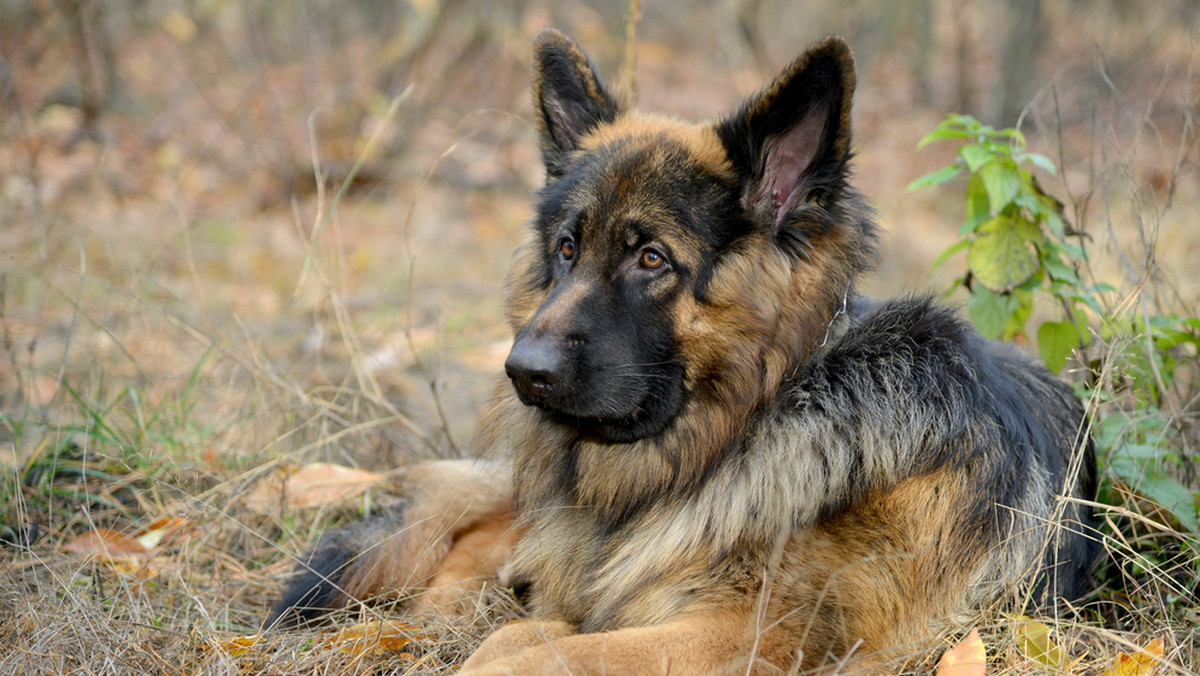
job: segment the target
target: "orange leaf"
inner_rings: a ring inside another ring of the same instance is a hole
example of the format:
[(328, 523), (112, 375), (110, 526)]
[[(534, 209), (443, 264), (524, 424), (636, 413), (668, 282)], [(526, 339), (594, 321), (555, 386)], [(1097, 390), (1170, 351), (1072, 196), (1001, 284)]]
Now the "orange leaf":
[(1112, 666), (1100, 676), (1146, 676), (1151, 673), (1153, 668), (1162, 656), (1164, 647), (1164, 640), (1160, 637), (1151, 641), (1146, 647), (1132, 655), (1123, 652), (1118, 654)]
[(352, 655), (376, 655), (400, 650), (413, 640), (427, 637), (414, 633), (414, 625), (396, 620), (371, 620), (343, 628), (327, 640), (327, 647)]
[(97, 528), (79, 535), (62, 547), (65, 551), (91, 557), (141, 557), (148, 555), (148, 550), (136, 539), (126, 534), (107, 528)]
[(161, 517), (153, 522), (139, 533), (136, 539), (140, 544), (148, 550), (154, 549), (166, 539), (172, 538), (193, 524), (189, 520), (175, 517)]
[(360, 495), (373, 485), (383, 480), (384, 475), (328, 463), (314, 463), (301, 468), (287, 479), (286, 486), (287, 498), (290, 505), (297, 507), (317, 506)]
[(938, 663), (935, 676), (986, 676), (986, 651), (977, 629), (974, 629), (957, 645), (944, 653)]
[(247, 635), (224, 639), (210, 643), (206, 643), (205, 646), (222, 652), (230, 656), (236, 657), (247, 653), (263, 638), (260, 634), (254, 635)]
[(250, 508), (261, 513), (268, 513), (284, 502), (288, 508), (318, 506), (356, 497), (384, 479), (384, 475), (319, 461), (300, 468), (284, 467), (260, 482), (246, 498), (247, 504)]

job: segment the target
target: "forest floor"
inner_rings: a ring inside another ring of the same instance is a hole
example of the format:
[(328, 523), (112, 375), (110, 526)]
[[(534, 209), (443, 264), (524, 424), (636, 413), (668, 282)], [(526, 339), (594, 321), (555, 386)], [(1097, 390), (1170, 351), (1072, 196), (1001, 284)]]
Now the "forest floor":
[[(574, 35), (608, 74), (620, 72), (626, 48), (624, 6), (599, 10), (574, 2), (413, 2), (388, 9), (369, 3), (317, 7), (261, 2), (153, 3), (85, 9), (36, 2), (0, 9), (0, 505), (0, 672), (14, 673), (449, 673), (490, 629), (522, 612), (503, 592), (488, 591), (467, 617), (409, 626), (379, 607), (349, 613), (328, 627), (256, 637), (292, 563), (322, 530), (395, 502), (405, 467), (420, 458), (469, 456), (475, 426), (499, 377), (511, 337), (503, 316), (503, 278), (543, 175), (528, 103), (529, 40), (550, 24)], [(703, 119), (727, 113), (811, 42), (828, 33), (845, 34), (857, 51), (860, 73), (855, 109), (856, 185), (875, 206), (886, 235), (882, 265), (863, 287), (869, 295), (945, 291), (961, 260), (930, 269), (964, 220), (962, 185), (906, 192), (908, 182), (951, 161), (954, 148), (916, 145), (949, 112), (972, 112), (986, 120), (1005, 75), (1005, 3), (911, 3), (930, 14), (878, 11), (875, 2), (817, 2), (803, 12), (787, 3), (663, 3), (643, 9), (634, 82), (641, 108)], [(1194, 9), (1185, 1), (1130, 7), (1115, 0), (1091, 8), (1056, 2), (1043, 10), (1035, 58), (1019, 76), (1032, 85), (1022, 124), (1032, 147), (1061, 168), (1040, 179), (1090, 241), (1090, 275), (1114, 288), (1103, 299), (1106, 317), (1200, 316), (1200, 145), (1195, 116), (1200, 102), (1200, 54)], [(1091, 398), (1096, 418), (1129, 422), (1108, 435), (1101, 457), (1106, 553), (1095, 592), (1074, 609), (1032, 620), (1000, 611), (979, 618), (990, 674), (1099, 673), (1120, 664), (1128, 673), (1200, 673), (1200, 541), (1185, 514), (1196, 515), (1200, 376), (1194, 344), (1150, 365), (1162, 385), (1152, 407), (1132, 405), (1117, 372)], [(1187, 491), (1174, 505), (1117, 470), (1146, 446)], [(1138, 347), (1108, 344), (1101, 329), (1063, 377), (1094, 385), (1094, 366)]]

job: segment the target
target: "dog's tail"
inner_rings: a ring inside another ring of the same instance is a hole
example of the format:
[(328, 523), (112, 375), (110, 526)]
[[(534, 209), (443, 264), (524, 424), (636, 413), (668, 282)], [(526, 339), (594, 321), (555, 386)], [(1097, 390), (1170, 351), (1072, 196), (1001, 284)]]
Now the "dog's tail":
[(272, 608), (265, 623), (266, 628), (290, 626), (313, 620), (352, 601), (382, 596), (412, 597), (419, 609), (456, 610), (457, 604), (481, 579), (495, 578), (520, 534), (514, 529), (510, 474), (507, 466), (483, 461), (445, 460), (420, 463), (408, 472), (413, 492), (402, 505), (371, 519), (327, 532), (297, 565), (281, 600)]

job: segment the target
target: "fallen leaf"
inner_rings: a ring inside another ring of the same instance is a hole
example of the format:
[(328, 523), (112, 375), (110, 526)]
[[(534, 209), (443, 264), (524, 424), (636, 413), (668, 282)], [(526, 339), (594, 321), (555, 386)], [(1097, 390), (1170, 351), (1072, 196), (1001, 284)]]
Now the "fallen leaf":
[(1112, 666), (1100, 676), (1148, 676), (1163, 654), (1164, 646), (1164, 640), (1160, 637), (1151, 641), (1146, 647), (1131, 655), (1123, 652), (1118, 654)]
[(415, 639), (423, 639), (428, 637), (414, 632), (415, 627), (408, 623), (395, 620), (371, 620), (343, 628), (327, 640), (326, 647), (348, 654), (376, 656), (388, 652), (398, 651)]
[(233, 657), (243, 655), (250, 651), (263, 637), (259, 634), (234, 637), (205, 643), (204, 645), (210, 649), (219, 651)]
[(1051, 629), (1044, 624), (1033, 620), (1026, 620), (1018, 629), (1018, 643), (1022, 652), (1029, 658), (1047, 667), (1061, 670), (1067, 665), (1067, 656), (1065, 651), (1054, 643), (1050, 635)]
[(300, 468), (286, 465), (259, 482), (246, 498), (246, 503), (249, 508), (260, 513), (268, 513), (278, 509), (281, 505), (289, 508), (314, 507), (357, 497), (374, 485), (384, 480), (385, 475), (319, 461)]
[(152, 550), (159, 546), (164, 540), (176, 536), (192, 524), (189, 520), (175, 517), (163, 517), (154, 521), (140, 532), (136, 539), (146, 550)]
[(150, 552), (135, 538), (121, 532), (106, 528), (96, 528), (78, 536), (62, 547), (64, 551), (91, 557), (144, 557)]
[(957, 645), (944, 653), (938, 663), (936, 670), (936, 676), (986, 676), (986, 651), (977, 629), (973, 630)]
[(383, 480), (385, 475), (328, 463), (314, 463), (301, 468), (286, 481), (286, 496), (289, 504), (296, 507), (317, 506), (360, 495), (373, 485)]

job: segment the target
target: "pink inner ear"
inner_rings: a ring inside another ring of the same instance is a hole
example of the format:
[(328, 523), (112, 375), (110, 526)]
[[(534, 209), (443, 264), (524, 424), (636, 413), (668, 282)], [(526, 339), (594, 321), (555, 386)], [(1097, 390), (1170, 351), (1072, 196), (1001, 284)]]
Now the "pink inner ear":
[(775, 230), (779, 229), (785, 216), (798, 202), (802, 193), (801, 176), (812, 162), (820, 146), (822, 132), (826, 119), (826, 111), (823, 106), (808, 112), (805, 117), (783, 134), (769, 141), (763, 178), (753, 202), (761, 206), (765, 198), (770, 197), (771, 215)]

